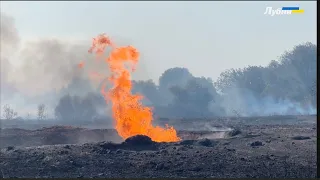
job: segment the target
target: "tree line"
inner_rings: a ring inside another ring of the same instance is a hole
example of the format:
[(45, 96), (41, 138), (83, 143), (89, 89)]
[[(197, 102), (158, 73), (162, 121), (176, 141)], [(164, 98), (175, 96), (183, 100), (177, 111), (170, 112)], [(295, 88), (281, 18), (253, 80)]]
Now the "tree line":
[[(232, 116), (236, 115), (245, 116), (262, 115), (285, 114), (310, 114), (315, 113), (316, 105), (316, 64), (317, 60), (316, 51), (316, 45), (309, 42), (295, 46), (291, 51), (284, 52), (278, 60), (271, 60), (267, 66), (251, 66), (235, 69), (229, 69), (221, 73), (215, 82), (210, 78), (202, 77), (195, 77), (187, 68), (177, 67), (171, 68), (167, 70), (160, 76), (158, 86), (153, 80), (141, 81), (133, 81), (132, 93), (141, 93), (144, 97), (143, 104), (153, 107), (155, 117), (195, 118), (221, 116)], [(91, 92), (86, 95), (72, 95), (65, 93), (59, 100), (54, 112), (57, 119), (74, 120), (83, 120), (85, 121), (100, 117), (108, 107), (100, 93)], [(17, 115), (6, 108), (4, 110), (9, 117)], [(41, 110), (40, 105), (37, 109)]]
[[(287, 114), (302, 114), (315, 113), (316, 101), (316, 45), (311, 43), (306, 43), (295, 46), (291, 51), (283, 53), (278, 60), (273, 60), (266, 66), (252, 66), (236, 69), (229, 69), (221, 73), (215, 83), (211, 78), (193, 76), (191, 72), (186, 68), (177, 67), (168, 69), (160, 76), (158, 86), (153, 80), (141, 81), (133, 81), (132, 93), (139, 93), (144, 95), (143, 104), (153, 107), (155, 116), (160, 117), (184, 117), (188, 118), (239, 115), (245, 116), (260, 115)], [(95, 95), (91, 93), (80, 101), (75, 97), (71, 98), (69, 94), (61, 98), (60, 102), (56, 108), (56, 113), (59, 118), (64, 118), (60, 109), (67, 109), (62, 107), (68, 106), (74, 108), (64, 113), (66, 117), (71, 116), (69, 112), (75, 112), (75, 103), (80, 111), (77, 116), (88, 118), (96, 114), (96, 106), (100, 106), (104, 104), (101, 96)], [(68, 105), (64, 100), (74, 105)], [(86, 106), (86, 111), (81, 109)]]

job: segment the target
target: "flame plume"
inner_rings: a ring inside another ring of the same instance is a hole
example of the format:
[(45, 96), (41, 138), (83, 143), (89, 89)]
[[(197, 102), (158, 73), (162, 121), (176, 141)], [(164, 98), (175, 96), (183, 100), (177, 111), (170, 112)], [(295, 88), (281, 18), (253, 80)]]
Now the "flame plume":
[[(166, 128), (152, 125), (153, 116), (152, 115), (152, 109), (141, 104), (143, 96), (138, 94), (131, 94), (132, 85), (131, 78), (131, 73), (134, 72), (136, 64), (138, 63), (139, 53), (133, 46), (117, 47), (112, 43), (108, 36), (102, 34), (93, 39), (92, 45), (88, 52), (95, 54), (97, 59), (103, 59), (108, 66), (111, 73), (102, 84), (101, 92), (107, 103), (109, 100), (112, 104), (112, 115), (115, 122), (115, 128), (120, 136), (125, 139), (135, 135), (145, 135), (150, 137), (153, 141), (160, 142), (174, 142), (180, 140), (175, 129), (166, 125)], [(111, 47), (111, 51), (108, 57), (103, 57), (107, 47)], [(107, 91), (105, 90), (108, 81), (113, 87)], [(83, 68), (84, 63), (78, 66)]]

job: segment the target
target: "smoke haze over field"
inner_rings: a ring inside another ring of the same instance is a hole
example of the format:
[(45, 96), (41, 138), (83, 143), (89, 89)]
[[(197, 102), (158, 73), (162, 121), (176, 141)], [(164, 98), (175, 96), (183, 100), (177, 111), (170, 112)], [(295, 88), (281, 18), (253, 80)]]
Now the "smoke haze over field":
[[(145, 81), (135, 81), (134, 92), (142, 93), (145, 97), (143, 103), (154, 107), (155, 115), (159, 117), (196, 117), (219, 116), (232, 116), (236, 115), (245, 116), (281, 114), (315, 114), (315, 93), (312, 89), (316, 81), (316, 61), (315, 46), (311, 44), (303, 44), (295, 51), (294, 46), (309, 41), (314, 42), (316, 36), (297, 42), (280, 50), (279, 56), (287, 49), (294, 54), (286, 56), (290, 61), (280, 58), (273, 62), (269, 59), (270, 64), (262, 67), (238, 69), (233, 66), (234, 72), (223, 71), (219, 66), (227, 66), (222, 63), (223, 59), (212, 64), (201, 61), (206, 58), (214, 59), (214, 55), (223, 52), (227, 58), (231, 52), (239, 52), (240, 50), (232, 45), (227, 51), (224, 45), (224, 51), (209, 53), (205, 56), (208, 47), (204, 45), (190, 42), (191, 49), (179, 45), (174, 47), (169, 43), (175, 43), (178, 39), (167, 37), (167, 45), (161, 44), (161, 39), (145, 46), (140, 43), (147, 41), (142, 38), (133, 38), (119, 37), (114, 33), (110, 36), (117, 43), (124, 45), (137, 45), (142, 57), (133, 78)], [(37, 105), (43, 103), (47, 105), (50, 112), (50, 116), (54, 116), (54, 110), (64, 96), (68, 94), (91, 100), (95, 103), (100, 98), (99, 91), (101, 80), (89, 81), (90, 68), (102, 74), (108, 74), (108, 68), (94, 63), (95, 61), (92, 55), (88, 54), (88, 48), (91, 44), (90, 36), (77, 41), (60, 38), (35, 38), (27, 41), (21, 36), (21, 32), (15, 18), (1, 11), (1, 106), (8, 103), (24, 117), (27, 113), (36, 114)], [(202, 66), (205, 70), (204, 74), (222, 72), (220, 76), (214, 77), (210, 75), (215, 81), (200, 76)], [(161, 67), (162, 75), (157, 68), (159, 64), (152, 65), (152, 62), (165, 62), (165, 59), (170, 59), (170, 67)], [(104, 111), (105, 105), (98, 105), (97, 114), (106, 115), (108, 111)], [(189, 53), (193, 55), (195, 50), (199, 56), (198, 60), (194, 60), (196, 56), (186, 59), (184, 55)], [(165, 56), (175, 50), (180, 52), (181, 56), (173, 55), (169, 58)], [(79, 69), (77, 66), (82, 60), (89, 68)], [(198, 61), (199, 67), (193, 75), (194, 65), (190, 61)], [(221, 48), (219, 44), (208, 46), (215, 49), (221, 49), (225, 42), (221, 42)], [(187, 68), (173, 68), (181, 65), (180, 61), (184, 61)], [(242, 63), (242, 68), (248, 67), (252, 63), (248, 61)], [(156, 60), (152, 60), (151, 52), (158, 52)], [(249, 57), (253, 57), (249, 49), (245, 53)], [(239, 63), (242, 55), (238, 53), (239, 57), (234, 63)], [(171, 68), (171, 72), (166, 74), (165, 70)], [(308, 67), (299, 64), (302, 60)], [(199, 35), (201, 42), (206, 41)], [(152, 36), (161, 36), (160, 32)], [(198, 84), (203, 88), (194, 88)], [(196, 50), (203, 46), (203, 51)], [(268, 46), (263, 50), (268, 53)], [(268, 64), (266, 60), (260, 64)], [(93, 92), (94, 96), (86, 95)], [(261, 77), (260, 81), (254, 77)], [(286, 73), (273, 73), (282, 71)], [(259, 64), (259, 59), (254, 63)], [(312, 26), (307, 26), (310, 30)], [(147, 27), (144, 31), (149, 31)], [(185, 49), (182, 53), (181, 49)]]
[[(13, 23), (13, 19), (4, 14), (1, 14), (1, 47), (4, 47), (1, 52), (2, 78), (4, 79), (1, 81), (16, 88), (21, 93), (28, 95), (39, 95), (39, 93), (46, 93), (55, 90), (60, 90), (67, 87), (74, 78), (83, 78), (86, 72), (80, 71), (76, 67), (80, 60), (90, 60), (90, 57), (87, 52), (87, 48), (86, 44), (73, 44), (56, 39), (40, 39), (30, 42), (20, 43), (19, 39), (19, 35)], [(93, 68), (102, 71), (106, 71), (103, 67), (98, 66)], [(18, 65), (14, 66), (10, 63), (18, 61)], [(11, 61), (7, 61), (10, 59), (11, 57)]]

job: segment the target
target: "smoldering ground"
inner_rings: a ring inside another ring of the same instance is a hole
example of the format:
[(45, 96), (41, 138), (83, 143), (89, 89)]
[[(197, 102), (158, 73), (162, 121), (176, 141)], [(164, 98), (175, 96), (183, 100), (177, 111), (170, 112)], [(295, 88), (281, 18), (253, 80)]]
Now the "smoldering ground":
[[(302, 125), (241, 125), (236, 128), (241, 130), (230, 133), (222, 138), (215, 136), (211, 132), (197, 131), (199, 132), (180, 131), (179, 135), (183, 140), (179, 142), (169, 143), (156, 143), (145, 137), (133, 137), (117, 143), (107, 142), (96, 142), (96, 140), (115, 140), (111, 134), (117, 133), (113, 130), (92, 130), (70, 127), (57, 127), (45, 128), (32, 131), (15, 129), (6, 129), (1, 134), (2, 145), (8, 146), (1, 149), (0, 158), (4, 159), (0, 163), (3, 178), (14, 177), (79, 177), (126, 177), (130, 178), (155, 177), (232, 177), (236, 178), (243, 177), (261, 177), (276, 178), (283, 177), (300, 178), (305, 177), (312, 178), (316, 177), (316, 124)], [(68, 144), (73, 142), (86, 143), (84, 144)], [(87, 137), (95, 137), (95, 139), (81, 139)], [(44, 144), (47, 146), (38, 146)]]

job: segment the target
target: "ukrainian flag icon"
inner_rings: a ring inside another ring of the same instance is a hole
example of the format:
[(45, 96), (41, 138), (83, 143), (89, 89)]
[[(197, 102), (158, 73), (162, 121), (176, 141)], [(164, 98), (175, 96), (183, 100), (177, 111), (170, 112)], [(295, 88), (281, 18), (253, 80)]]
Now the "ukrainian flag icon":
[(296, 14), (300, 14), (304, 13), (304, 10), (303, 9), (299, 9), (299, 7), (282, 7), (282, 10), (291, 11), (291, 13)]

